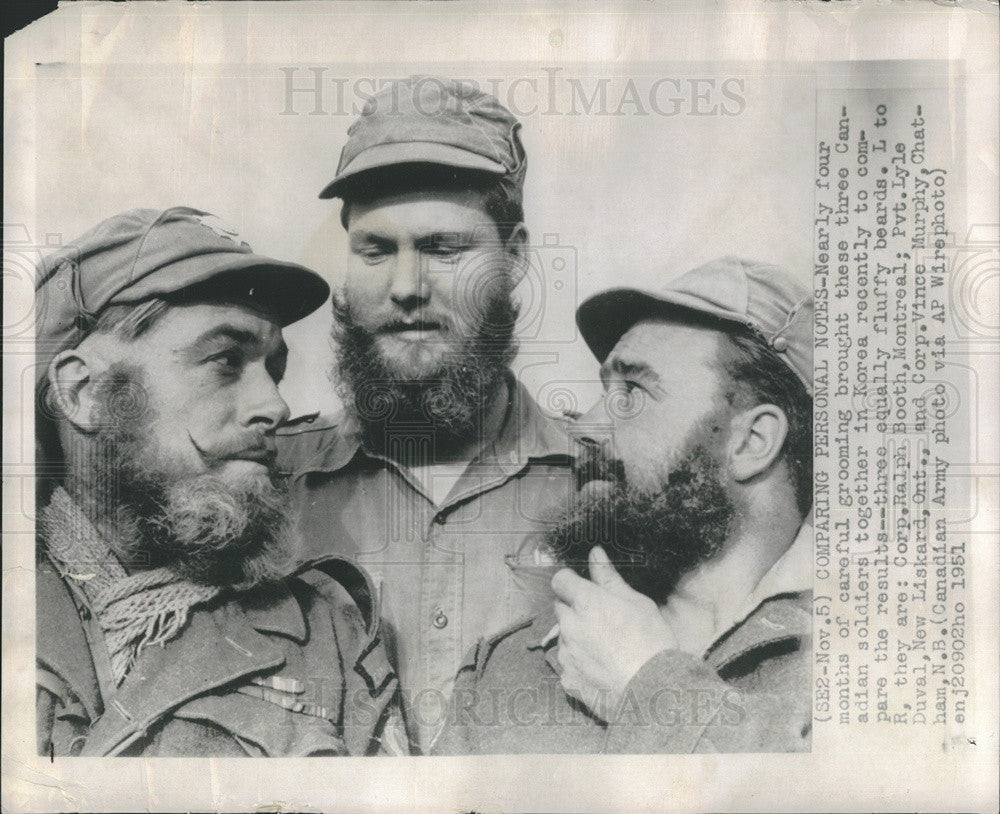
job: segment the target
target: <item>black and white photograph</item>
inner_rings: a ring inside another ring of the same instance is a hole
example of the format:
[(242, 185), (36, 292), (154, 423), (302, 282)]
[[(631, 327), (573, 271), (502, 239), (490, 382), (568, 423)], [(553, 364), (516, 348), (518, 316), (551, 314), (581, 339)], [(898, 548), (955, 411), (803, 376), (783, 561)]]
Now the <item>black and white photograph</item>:
[(996, 810), (997, 627), (1000, 520), (996, 394), (1000, 388), (997, 3), (607, 3), (195, 2), (67, 2), (5, 38), (3, 771), (5, 810), (653, 811)]

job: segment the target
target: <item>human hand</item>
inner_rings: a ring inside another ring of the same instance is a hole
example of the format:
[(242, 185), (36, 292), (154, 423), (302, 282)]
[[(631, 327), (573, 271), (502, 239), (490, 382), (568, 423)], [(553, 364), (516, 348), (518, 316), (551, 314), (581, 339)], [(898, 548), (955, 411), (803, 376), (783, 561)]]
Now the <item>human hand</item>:
[(627, 585), (600, 546), (590, 551), (589, 562), (590, 581), (565, 568), (553, 576), (552, 587), (557, 597), (555, 607), (560, 639), (558, 657), (562, 669), (561, 680), (564, 690), (606, 721), (615, 715), (631, 679), (647, 661), (662, 650), (677, 648), (677, 641), (655, 602)]

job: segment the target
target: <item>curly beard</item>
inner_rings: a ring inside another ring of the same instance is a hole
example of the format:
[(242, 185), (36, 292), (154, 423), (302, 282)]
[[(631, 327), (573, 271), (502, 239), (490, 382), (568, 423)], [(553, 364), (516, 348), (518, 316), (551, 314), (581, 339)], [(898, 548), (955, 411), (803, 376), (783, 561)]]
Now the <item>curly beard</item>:
[(134, 366), (114, 365), (97, 389), (98, 432), (96, 442), (99, 457), (93, 470), (95, 492), (105, 495), (105, 505), (115, 520), (110, 542), (115, 554), (130, 570), (165, 566), (195, 583), (244, 590), (276, 581), (290, 572), (288, 536), (291, 525), (287, 491), (282, 481), (272, 474), (250, 475), (233, 484), (210, 474), (183, 477), (170, 472), (169, 462), (157, 461), (154, 446), (143, 428), (152, 417), (148, 408), (140, 415), (130, 415), (121, 406), (132, 402), (144, 375)]
[(516, 354), (516, 344), (512, 334), (519, 310), (507, 291), (490, 298), (477, 331), (458, 352), (446, 358), (433, 374), (415, 378), (403, 376), (393, 369), (377, 348), (375, 334), (358, 324), (348, 304), (335, 298), (333, 336), (337, 344), (337, 365), (335, 373), (338, 394), (359, 423), (365, 445), (375, 450), (385, 451), (394, 434), (393, 427), (405, 427), (407, 438), (426, 437), (438, 450), (462, 446), (474, 440), (482, 424), (482, 417), (494, 400)]
[(725, 546), (736, 517), (735, 507), (720, 479), (719, 465), (704, 447), (696, 445), (670, 469), (665, 482), (657, 492), (641, 491), (627, 484), (620, 461), (599, 454), (578, 464), (578, 473), (599, 473), (612, 484), (610, 490), (600, 493), (583, 493), (546, 534), (546, 541), (554, 555), (583, 576), (588, 576), (588, 554), (594, 546), (601, 544), (627, 584), (662, 605), (685, 574), (718, 555)]

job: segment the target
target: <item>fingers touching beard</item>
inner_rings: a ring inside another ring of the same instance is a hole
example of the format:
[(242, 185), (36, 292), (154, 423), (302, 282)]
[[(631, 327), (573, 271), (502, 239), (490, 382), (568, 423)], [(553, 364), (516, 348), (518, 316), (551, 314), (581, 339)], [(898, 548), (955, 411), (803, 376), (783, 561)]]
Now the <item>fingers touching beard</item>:
[[(235, 482), (225, 481), (211, 474), (183, 475), (156, 448), (147, 429), (154, 416), (151, 407), (135, 395), (143, 391), (143, 372), (135, 366), (114, 365), (98, 387), (96, 399), (98, 423), (97, 446), (99, 458), (93, 472), (103, 478), (109, 514), (117, 520), (110, 543), (125, 566), (140, 569), (164, 566), (195, 582), (242, 589), (276, 580), (288, 572), (289, 499), (282, 483), (267, 473), (246, 476)], [(142, 409), (127, 406), (142, 404)]]
[(553, 527), (546, 538), (554, 554), (584, 576), (588, 574), (587, 560), (590, 549), (597, 545), (603, 546), (625, 581), (636, 590), (662, 605), (684, 575), (721, 552), (731, 532), (736, 516), (736, 510), (722, 482), (719, 465), (707, 449), (697, 444), (672, 467), (662, 488), (656, 492), (641, 491), (629, 486), (624, 479), (620, 462), (587, 463), (603, 472), (613, 485), (603, 492), (584, 492)]

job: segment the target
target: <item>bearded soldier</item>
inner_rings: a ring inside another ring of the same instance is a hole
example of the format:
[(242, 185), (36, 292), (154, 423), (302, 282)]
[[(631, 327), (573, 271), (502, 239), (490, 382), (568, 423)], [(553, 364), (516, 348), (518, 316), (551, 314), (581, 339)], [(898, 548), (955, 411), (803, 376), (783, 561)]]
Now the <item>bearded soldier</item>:
[(345, 407), (343, 414), (295, 425), (279, 438), (279, 464), (290, 473), (309, 555), (338, 551), (364, 565), (381, 581), (384, 618), (398, 665), (410, 733), (421, 749), (428, 751), (445, 718), (447, 702), (462, 655), (481, 637), (551, 604), (550, 570), (538, 566), (536, 545), (551, 509), (565, 506), (571, 492), (569, 441), (562, 424), (544, 413), (509, 369), (516, 353), (514, 288), (526, 266), (527, 241), (522, 202), (526, 161), (516, 118), (493, 97), (462, 83), (430, 76), (391, 83), (372, 97), (350, 129), (336, 175), (320, 197), (340, 197), (349, 246), (344, 285), (334, 296), (334, 333), (339, 357), (335, 376)]
[(50, 257), (39, 272), (37, 346), (39, 503), (37, 585), (37, 719), (39, 752), (50, 755), (257, 756), (364, 754), (394, 748), (382, 739), (392, 725), (396, 684), (382, 648), (373, 588), (357, 567), (332, 557), (291, 570), (287, 494), (274, 472), (275, 432), (289, 415), (278, 389), (288, 355), (281, 328), (320, 307), (329, 290), (312, 270), (254, 254), (233, 230), (205, 212), (177, 206), (164, 212), (140, 208), (108, 219)]
[(550, 546), (570, 566), (552, 578), (557, 599), (552, 610), (484, 640), (464, 663), (454, 692), (452, 726), (439, 745), (440, 752), (689, 752), (808, 751), (811, 732), (812, 533), (805, 521), (812, 499), (812, 297), (779, 268), (726, 256), (682, 275), (657, 290), (612, 289), (586, 300), (577, 311), (578, 327), (600, 363), (606, 396), (576, 426), (592, 453), (581, 457), (579, 500), (550, 534)]

